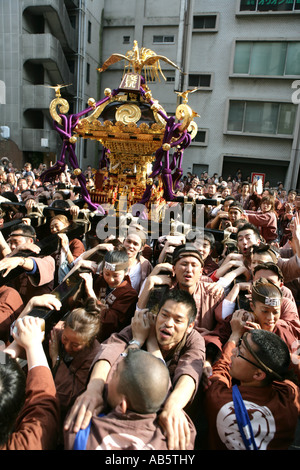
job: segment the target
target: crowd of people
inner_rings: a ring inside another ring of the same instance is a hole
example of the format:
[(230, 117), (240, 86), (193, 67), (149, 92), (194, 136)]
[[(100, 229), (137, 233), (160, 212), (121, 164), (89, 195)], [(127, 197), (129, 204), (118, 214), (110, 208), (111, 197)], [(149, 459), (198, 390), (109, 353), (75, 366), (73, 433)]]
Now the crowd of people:
[[(216, 174), (184, 175), (179, 182), (175, 194), (204, 205), (204, 226), (183, 227), (152, 240), (137, 217), (128, 225), (125, 236), (98, 239), (94, 232), (92, 246), (87, 231), (77, 238), (70, 238), (69, 228), (80, 215), (80, 186), (76, 177), (67, 167), (50, 183), (44, 183), (41, 178), (45, 165), (34, 168), (27, 162), (21, 171), (8, 162), (0, 168), (1, 210), (0, 229), (15, 220), (7, 236), (0, 232), (0, 304), (0, 450), (286, 450), (295, 447), (299, 409), (300, 273), (300, 194), (294, 189), (285, 190), (280, 181), (274, 189), (268, 182), (252, 181), (238, 170), (235, 176), (224, 179)], [(33, 207), (61, 208), (66, 214), (51, 215), (49, 231), (59, 237), (59, 245), (54, 253), (42, 255), (37, 234), (29, 216)], [(52, 292), (75, 273), (79, 272), (80, 288), (70, 296), (68, 310), (47, 334), (42, 316), (32, 315), (33, 309), (47, 309), (60, 312), (63, 302)], [(85, 171), (88, 188), (94, 188), (94, 172), (90, 166)], [(8, 202), (23, 202), (28, 214), (21, 213), (17, 205)], [(101, 261), (95, 258), (95, 253), (101, 254)]]

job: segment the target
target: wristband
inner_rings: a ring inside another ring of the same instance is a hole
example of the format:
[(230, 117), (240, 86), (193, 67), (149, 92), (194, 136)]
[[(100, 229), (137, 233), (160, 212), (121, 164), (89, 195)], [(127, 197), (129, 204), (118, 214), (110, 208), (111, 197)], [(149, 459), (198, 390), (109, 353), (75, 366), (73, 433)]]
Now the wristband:
[(211, 279), (215, 282), (217, 282), (219, 279), (216, 274), (216, 271), (214, 271), (210, 276)]
[(224, 288), (228, 287), (231, 283), (231, 281), (229, 281), (225, 278), (224, 277), (220, 277), (218, 281), (216, 281), (217, 284), (222, 286)]
[(135, 345), (134, 344), (138, 346), (140, 349), (141, 345), (140, 342), (134, 339), (133, 339), (127, 344), (131, 345)]

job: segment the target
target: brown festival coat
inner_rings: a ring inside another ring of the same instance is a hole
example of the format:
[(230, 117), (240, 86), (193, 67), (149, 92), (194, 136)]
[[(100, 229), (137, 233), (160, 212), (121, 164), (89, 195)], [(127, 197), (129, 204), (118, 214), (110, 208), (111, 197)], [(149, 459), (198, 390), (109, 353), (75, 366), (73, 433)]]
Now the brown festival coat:
[(18, 417), (14, 431), (10, 436), (8, 441), (2, 450), (55, 450), (58, 436), (60, 411), (53, 378), (50, 369), (44, 366), (38, 366), (33, 368), (28, 372), (26, 388), (26, 401)]
[(5, 285), (0, 287), (0, 340), (5, 342), (7, 344), (9, 340), (10, 330), (11, 325), (17, 318), (23, 310), (24, 306), (22, 299), (18, 292), (14, 289)]
[(106, 296), (106, 292), (107, 284), (102, 274), (94, 277), (94, 291), (98, 299), (100, 306), (104, 301), (107, 308), (103, 308), (101, 312), (101, 328), (98, 336), (98, 340), (100, 343), (106, 340), (113, 333), (118, 332), (125, 327), (130, 324), (132, 316), (134, 315), (138, 298), (138, 293), (131, 285), (130, 278), (126, 275), (122, 283)]
[[(283, 382), (274, 382), (270, 385), (264, 387), (238, 386), (244, 401), (252, 424), (256, 442), (259, 450), (286, 450), (293, 441), (299, 413), (299, 388), (293, 383), (287, 380)], [(230, 443), (234, 445), (236, 450), (246, 450), (237, 426), (232, 398), (232, 378), (229, 373), (232, 351), (236, 347), (234, 342), (230, 342), (225, 345), (222, 357), (213, 367), (213, 376), (209, 378), (212, 382), (205, 395), (205, 407), (209, 429), (209, 441), (208, 450), (231, 450)]]

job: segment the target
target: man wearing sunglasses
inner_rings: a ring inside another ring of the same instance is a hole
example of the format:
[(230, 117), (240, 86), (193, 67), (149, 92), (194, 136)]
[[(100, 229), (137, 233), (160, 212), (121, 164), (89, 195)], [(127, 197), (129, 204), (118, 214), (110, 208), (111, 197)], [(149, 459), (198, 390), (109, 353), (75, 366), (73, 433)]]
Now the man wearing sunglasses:
[[(284, 341), (272, 332), (259, 329), (255, 329), (245, 332), (239, 319), (233, 318), (231, 322), (232, 333), (223, 350), (221, 358), (214, 364), (211, 384), (206, 391), (205, 401), (209, 431), (208, 436), (208, 449), (213, 450), (244, 450), (248, 448), (243, 437), (243, 429), (248, 428), (249, 436), (253, 436), (251, 449), (264, 450), (287, 450), (294, 440), (299, 411), (299, 404), (298, 387), (292, 380), (290, 353)], [(240, 411), (244, 405), (246, 410), (245, 416), (248, 421), (248, 425), (241, 424)], [(240, 395), (239, 400), (235, 402), (236, 394)]]

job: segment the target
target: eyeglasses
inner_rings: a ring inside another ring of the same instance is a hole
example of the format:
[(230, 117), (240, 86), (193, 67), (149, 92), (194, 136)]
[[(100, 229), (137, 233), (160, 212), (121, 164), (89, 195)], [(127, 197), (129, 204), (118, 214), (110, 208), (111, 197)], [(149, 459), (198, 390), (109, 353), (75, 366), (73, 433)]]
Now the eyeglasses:
[[(243, 338), (240, 339), (237, 345), (237, 348), (238, 352), (237, 357), (240, 357), (251, 364), (265, 372), (268, 375), (274, 379), (281, 381), (284, 380), (281, 375), (276, 372), (269, 367), (259, 358), (257, 354), (252, 348), (249, 343), (247, 339), (247, 337), (250, 333), (248, 333), (250, 332), (244, 333)], [(239, 350), (242, 340), (244, 341), (244, 344), (246, 348), (251, 354), (257, 360), (258, 364), (251, 361), (240, 354), (240, 350)]]
[(258, 368), (262, 368), (259, 365), (253, 362), (247, 358), (243, 356), (240, 352), (240, 347), (242, 343), (242, 339), (241, 337), (237, 345), (237, 350), (238, 352), (236, 357), (240, 357), (249, 363)]

